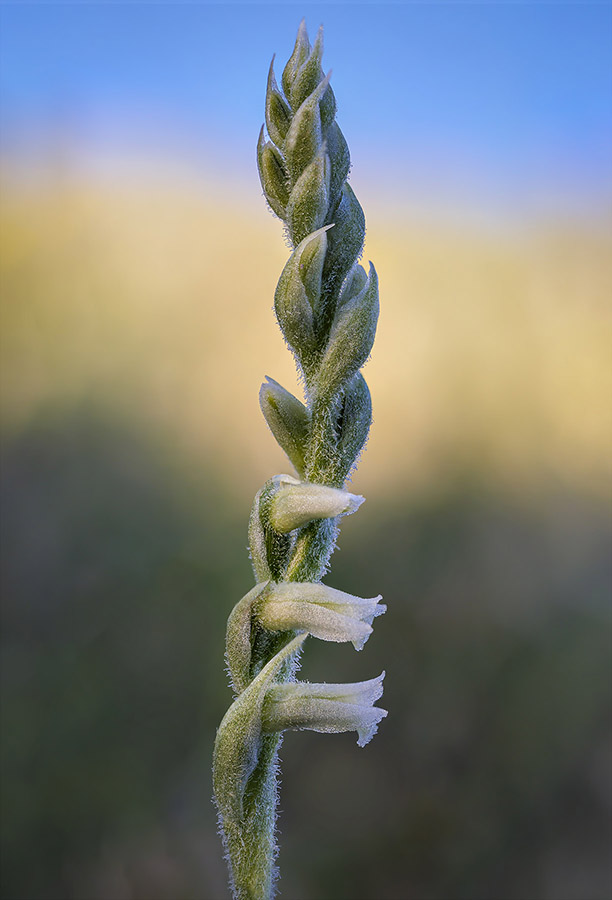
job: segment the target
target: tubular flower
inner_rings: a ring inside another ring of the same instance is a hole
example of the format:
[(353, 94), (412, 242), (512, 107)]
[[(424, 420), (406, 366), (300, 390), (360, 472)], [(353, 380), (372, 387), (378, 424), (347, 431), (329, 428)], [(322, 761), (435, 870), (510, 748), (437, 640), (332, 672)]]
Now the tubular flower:
[(372, 632), (372, 620), (386, 611), (386, 606), (379, 603), (381, 596), (369, 599), (360, 598), (319, 583), (287, 582), (273, 585), (257, 609), (257, 620), (269, 631), (283, 631), (292, 630), (305, 631), (321, 640), (339, 642), (351, 641), (356, 650), (361, 650)]
[(268, 689), (263, 705), (263, 731), (308, 730), (326, 733), (353, 731), (358, 733), (358, 745), (364, 747), (377, 731), (378, 723), (387, 715), (387, 711), (373, 705), (383, 692), (382, 682), (385, 676), (384, 672), (376, 678), (366, 681), (349, 684), (315, 684), (300, 682), (273, 685)]

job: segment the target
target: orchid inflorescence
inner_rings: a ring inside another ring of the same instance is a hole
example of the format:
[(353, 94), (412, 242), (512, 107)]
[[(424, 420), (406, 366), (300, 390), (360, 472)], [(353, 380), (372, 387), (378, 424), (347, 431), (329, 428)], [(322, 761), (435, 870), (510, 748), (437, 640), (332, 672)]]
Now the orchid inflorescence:
[(282, 73), (282, 90), (276, 83), (272, 60), (267, 83), (265, 118), (257, 148), (259, 172), (265, 196), (273, 212), (283, 220), (293, 250), (279, 280), (275, 296), (275, 313), (286, 341), (294, 355), (304, 384), (306, 405), (270, 378), (260, 388), (260, 405), (270, 429), (300, 477), (281, 474), (270, 479), (256, 495), (249, 524), (249, 544), (256, 584), (230, 613), (227, 629), (226, 656), (235, 698), (219, 727), (214, 751), (213, 782), (233, 892), (237, 900), (268, 900), (274, 888), (278, 751), (283, 730), (356, 731), (360, 747), (370, 741), (386, 711), (373, 705), (382, 693), (383, 676), (353, 684), (312, 684), (296, 680), (300, 652), (308, 634), (325, 641), (350, 642), (360, 651), (371, 633), (373, 619), (385, 611), (380, 596), (367, 600), (321, 584), (336, 542), (339, 518), (355, 512), (364, 499), (343, 489), (366, 441), (371, 423), (371, 399), (360, 370), (372, 350), (378, 315), (378, 284), (373, 265), (367, 274), (359, 262), (365, 235), (364, 213), (346, 179), (351, 165), (347, 144), (335, 120), (335, 95), (321, 67), (323, 44), (321, 28), (312, 48), (302, 21), (292, 54)]

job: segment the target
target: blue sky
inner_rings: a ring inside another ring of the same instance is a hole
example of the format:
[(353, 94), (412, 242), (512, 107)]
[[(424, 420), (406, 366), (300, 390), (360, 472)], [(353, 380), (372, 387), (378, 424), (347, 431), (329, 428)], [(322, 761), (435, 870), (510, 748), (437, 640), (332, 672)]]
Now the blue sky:
[(612, 3), (487, 2), (335, 3), (27, 3), (0, 3), (1, 27), (1, 99), (2, 148), (24, 155), (41, 153), (61, 135), (82, 154), (161, 153), (204, 160), (227, 177), (252, 177), (254, 142), (261, 123), (267, 65), (275, 50), (281, 66), (290, 54), (298, 22), (304, 14), (312, 37), (320, 23), (325, 24), (324, 68), (332, 67), (341, 124), (363, 176), (383, 184), (390, 194), (450, 190), (500, 203), (536, 197), (587, 206), (612, 199)]

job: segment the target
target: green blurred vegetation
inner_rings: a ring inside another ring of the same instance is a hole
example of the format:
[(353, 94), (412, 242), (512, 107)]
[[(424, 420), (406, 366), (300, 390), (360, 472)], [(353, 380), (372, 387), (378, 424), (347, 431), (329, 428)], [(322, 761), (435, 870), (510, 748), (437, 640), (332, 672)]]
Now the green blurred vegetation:
[[(405, 242), (371, 247), (390, 299), (381, 321), (382, 347), (370, 366), (377, 422), (355, 486), (369, 497), (362, 511), (346, 522), (328, 583), (367, 597), (382, 591), (389, 608), (363, 652), (310, 640), (301, 674), (311, 680), (360, 680), (387, 670), (384, 701), (390, 712), (374, 742), (361, 752), (350, 735), (288, 734), (283, 745), (281, 895), (292, 900), (606, 900), (610, 893), (611, 733), (610, 520), (605, 484), (610, 443), (605, 346), (608, 235), (583, 230), (574, 242), (554, 237), (555, 253), (518, 252), (516, 243), (456, 237), (416, 231), (406, 228)], [(224, 900), (225, 872), (211, 799), (210, 762), (214, 733), (230, 697), (222, 666), (226, 614), (253, 582), (246, 551), (246, 524), (252, 496), (266, 476), (286, 468), (258, 416), (256, 393), (264, 373), (291, 383), (292, 372), (270, 313), (272, 293), (285, 253), (275, 223), (221, 207), (211, 190), (110, 191), (72, 182), (9, 191), (2, 203), (3, 378), (2, 507), (3, 620), (2, 701), (2, 897), (13, 900)], [(499, 352), (485, 348), (494, 334)]]

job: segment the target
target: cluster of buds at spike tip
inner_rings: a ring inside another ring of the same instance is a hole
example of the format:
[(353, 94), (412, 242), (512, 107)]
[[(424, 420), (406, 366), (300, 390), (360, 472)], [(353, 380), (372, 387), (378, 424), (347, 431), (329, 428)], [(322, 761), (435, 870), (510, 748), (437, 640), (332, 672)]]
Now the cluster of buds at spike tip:
[(324, 641), (349, 642), (360, 651), (371, 634), (373, 619), (386, 611), (380, 596), (365, 599), (322, 584), (336, 542), (339, 518), (356, 512), (365, 498), (345, 490), (345, 484), (365, 444), (371, 423), (371, 395), (360, 371), (372, 349), (378, 317), (378, 279), (371, 262), (368, 273), (359, 263), (365, 236), (365, 219), (360, 205), (346, 179), (350, 168), (349, 148), (335, 119), (336, 103), (328, 75), (322, 71), (323, 36), (321, 28), (312, 47), (302, 21), (292, 55), (283, 70), (279, 87), (272, 62), (268, 75), (264, 122), (256, 149), (263, 192), (272, 211), (284, 222), (292, 252), (280, 276), (274, 299), (275, 315), (303, 379), (304, 403), (270, 377), (260, 388), (260, 406), (272, 433), (298, 475), (276, 475), (255, 496), (249, 524), (249, 548), (256, 584), (233, 609), (227, 624), (226, 659), (236, 697), (220, 725), (215, 746), (213, 780), (235, 897), (239, 900), (268, 900), (273, 889), (277, 753), (283, 731), (307, 729), (325, 733), (356, 731), (360, 747), (371, 739), (386, 711), (374, 705), (382, 694), (383, 676), (353, 684), (312, 684), (295, 680), (300, 652), (308, 635)]

